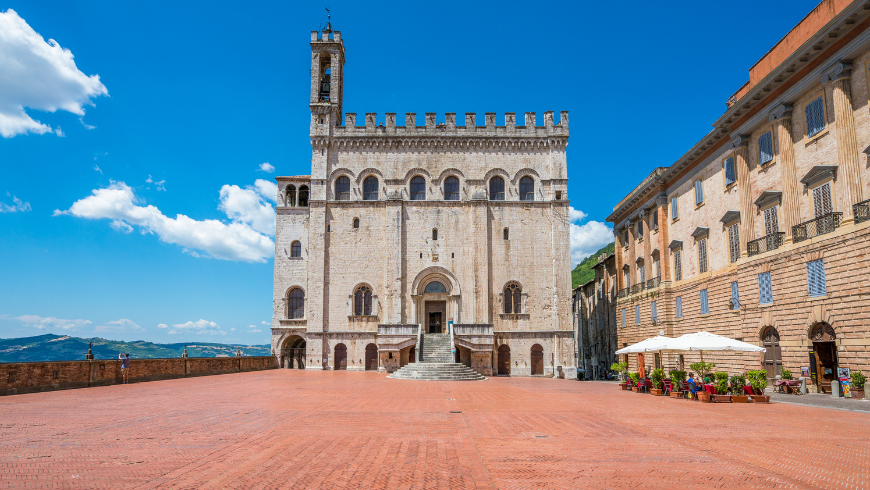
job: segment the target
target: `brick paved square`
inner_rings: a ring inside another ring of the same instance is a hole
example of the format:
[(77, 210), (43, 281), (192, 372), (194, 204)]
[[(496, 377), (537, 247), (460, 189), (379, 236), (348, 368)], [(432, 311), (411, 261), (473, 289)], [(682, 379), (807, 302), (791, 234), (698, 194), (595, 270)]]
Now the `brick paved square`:
[(531, 378), (494, 378), (478, 382), (435, 382), (394, 380), (373, 372), (276, 370), (0, 397), (0, 488), (299, 488), (528, 489), (554, 488), (870, 488), (870, 414), (785, 404), (705, 404), (620, 391), (615, 384)]

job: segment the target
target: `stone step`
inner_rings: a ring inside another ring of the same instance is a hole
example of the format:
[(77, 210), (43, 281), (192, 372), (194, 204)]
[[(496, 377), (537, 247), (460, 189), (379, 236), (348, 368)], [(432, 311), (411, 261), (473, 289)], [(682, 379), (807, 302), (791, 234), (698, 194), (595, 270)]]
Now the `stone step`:
[(396, 379), (437, 380), (485, 380), (486, 378), (475, 371), (460, 363), (442, 362), (435, 362), (431, 363), (421, 362), (409, 364), (392, 373), (388, 377)]

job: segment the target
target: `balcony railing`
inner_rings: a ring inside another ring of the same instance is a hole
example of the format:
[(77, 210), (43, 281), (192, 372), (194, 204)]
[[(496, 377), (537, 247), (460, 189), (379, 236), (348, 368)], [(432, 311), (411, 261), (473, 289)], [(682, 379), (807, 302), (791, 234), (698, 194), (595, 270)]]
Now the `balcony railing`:
[(656, 277), (646, 281), (646, 289), (652, 289), (657, 288), (660, 284), (660, 277)]
[(636, 284), (631, 287), (631, 294), (633, 294), (637, 293), (646, 289), (646, 283), (644, 282), (642, 283)]
[(628, 296), (630, 289), (631, 288), (627, 288), (619, 290), (618, 294), (618, 298), (623, 298)]
[(853, 205), (853, 211), (855, 223), (859, 223), (870, 220), (870, 200), (866, 200), (864, 201)]
[(751, 241), (747, 243), (748, 255), (749, 257), (773, 250), (777, 249), (782, 245), (785, 234), (784, 232), (776, 232)]
[(834, 212), (794, 226), (792, 230), (793, 242), (796, 243), (818, 236), (832, 232), (841, 225), (842, 219), (842, 212)]

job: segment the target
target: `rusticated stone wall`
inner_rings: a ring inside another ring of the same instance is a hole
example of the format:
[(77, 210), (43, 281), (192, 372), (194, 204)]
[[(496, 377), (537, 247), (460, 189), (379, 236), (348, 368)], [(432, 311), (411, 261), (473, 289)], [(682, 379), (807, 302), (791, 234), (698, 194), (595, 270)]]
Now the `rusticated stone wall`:
[[(7, 395), (115, 384), (121, 383), (121, 363), (118, 359), (103, 360), (36, 362), (0, 364), (0, 395)], [(274, 356), (256, 357), (141, 359), (130, 359), (129, 382), (137, 382), (262, 370), (277, 368)]]

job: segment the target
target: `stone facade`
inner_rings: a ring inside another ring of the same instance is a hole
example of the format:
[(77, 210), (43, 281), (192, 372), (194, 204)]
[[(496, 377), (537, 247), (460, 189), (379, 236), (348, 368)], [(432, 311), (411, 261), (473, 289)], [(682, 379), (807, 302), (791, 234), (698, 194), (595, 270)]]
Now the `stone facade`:
[(356, 114), (342, 112), (344, 47), (340, 32), (328, 30), (311, 34), (311, 175), (279, 178), (273, 306), (272, 341), (280, 365), (316, 369), (380, 370), (392, 372), (415, 358), (418, 332), (447, 331), (450, 321), (458, 360), (486, 375), (493, 375), (501, 345), (510, 349), (510, 375), (530, 375), (533, 368), (532, 349), (543, 350), (543, 374), (573, 373), (574, 344), (570, 314), (570, 272), (567, 173), (568, 113), (545, 112), (541, 126), (535, 113), (527, 113), (519, 124), (515, 113), (504, 114), (504, 125), (496, 125), (496, 115), (488, 112), (480, 122), (473, 113), (465, 114), (464, 125), (457, 124), (456, 113), (437, 114), (367, 114), (358, 126)]
[[(870, 12), (864, 2), (822, 2), (831, 8), (817, 8), (788, 35), (790, 46), (811, 45), (813, 49), (784, 53), (780, 44), (753, 67), (751, 81), (729, 100), (727, 112), (714, 123), (715, 129), (671, 166), (657, 168), (617, 205), (608, 220), (615, 223), (619, 348), (658, 334), (676, 336), (703, 330), (767, 347), (767, 354), (705, 354), (705, 359), (732, 373), (764, 367), (772, 379), (785, 367), (799, 377), (802, 367), (809, 367), (816, 383), (828, 384), (836, 367), (870, 371), (870, 270), (863, 262), (870, 252), (868, 201), (870, 194), (870, 122), (868, 78), (870, 67)], [(668, 369), (698, 361), (699, 355), (646, 356), (643, 361), (647, 371), (657, 363)], [(632, 370), (638, 367), (639, 357), (626, 356)], [(651, 303), (655, 302), (658, 319), (653, 323)], [(809, 31), (806, 25), (817, 25), (823, 29)]]
[(616, 262), (614, 254), (599, 256), (598, 264), (594, 266), (595, 278), (587, 283), (574, 288), (573, 309), (578, 350), (577, 355), (577, 366), (584, 368), (586, 379), (603, 379), (604, 373), (616, 359), (615, 353), (617, 349), (616, 308)]

